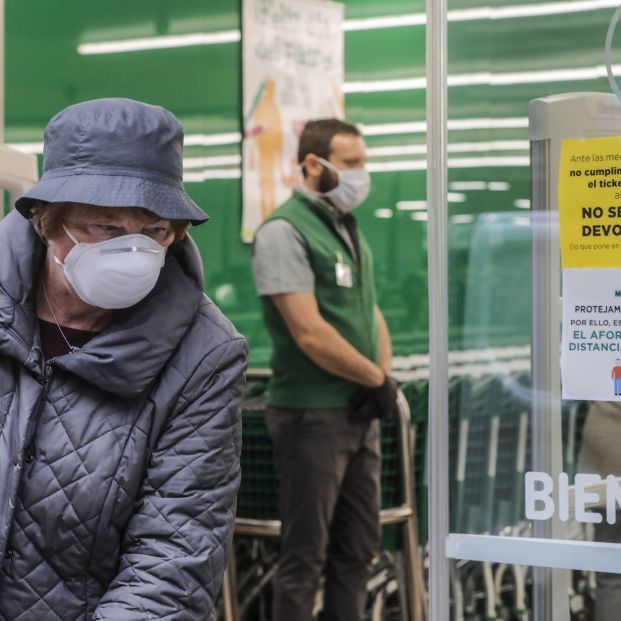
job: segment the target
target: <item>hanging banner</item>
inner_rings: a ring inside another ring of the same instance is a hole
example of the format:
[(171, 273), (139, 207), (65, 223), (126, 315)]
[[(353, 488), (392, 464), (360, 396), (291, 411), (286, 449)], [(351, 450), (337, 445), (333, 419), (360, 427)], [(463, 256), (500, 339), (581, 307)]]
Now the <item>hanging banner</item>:
[(311, 118), (344, 117), (342, 89), (344, 65), (342, 22), (344, 13), (344, 4), (323, 0), (243, 0), (243, 7), (243, 154), (242, 177), (243, 197), (242, 240), (250, 242), (260, 222), (289, 197), (299, 178), (297, 155), (298, 138), (305, 122)]
[(568, 139), (562, 142), (559, 175), (559, 213), (561, 253), (563, 272), (563, 311), (561, 365), (563, 399), (614, 401), (621, 401), (621, 136)]

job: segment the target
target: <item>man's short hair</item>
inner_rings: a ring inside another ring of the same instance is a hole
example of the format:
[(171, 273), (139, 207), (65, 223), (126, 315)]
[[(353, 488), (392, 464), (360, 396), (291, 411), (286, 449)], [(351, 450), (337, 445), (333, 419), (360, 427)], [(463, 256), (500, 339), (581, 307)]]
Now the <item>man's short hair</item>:
[(361, 133), (356, 126), (341, 120), (332, 118), (307, 121), (300, 136), (298, 150), (298, 162), (302, 163), (307, 154), (312, 153), (324, 159), (328, 160), (331, 153), (331, 142), (333, 137), (338, 134), (348, 134), (361, 137)]

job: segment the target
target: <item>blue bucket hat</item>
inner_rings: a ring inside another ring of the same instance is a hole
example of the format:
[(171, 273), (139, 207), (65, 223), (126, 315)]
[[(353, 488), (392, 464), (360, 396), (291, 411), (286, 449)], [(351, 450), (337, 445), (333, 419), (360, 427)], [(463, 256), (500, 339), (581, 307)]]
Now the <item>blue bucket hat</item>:
[(44, 135), (43, 173), (40, 181), (16, 201), (15, 206), (22, 215), (30, 218), (32, 206), (38, 201), (55, 202), (75, 202), (108, 207), (142, 207), (163, 218), (189, 220), (196, 226), (209, 218), (185, 192), (182, 181), (183, 167), (183, 128), (174, 115), (164, 108), (129, 99), (111, 98), (86, 101), (69, 107), (56, 114), (49, 123)]

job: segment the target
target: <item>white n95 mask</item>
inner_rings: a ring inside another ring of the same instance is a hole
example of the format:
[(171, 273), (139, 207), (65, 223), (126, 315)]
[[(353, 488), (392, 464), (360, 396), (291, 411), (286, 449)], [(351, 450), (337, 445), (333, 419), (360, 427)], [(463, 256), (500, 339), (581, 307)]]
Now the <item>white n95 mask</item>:
[(338, 181), (336, 186), (331, 190), (320, 195), (331, 200), (330, 201), (341, 213), (347, 213), (360, 205), (368, 196), (370, 189), (370, 177), (368, 172), (365, 167), (342, 169), (337, 168), (323, 158), (317, 158), (323, 165), (329, 168), (337, 174)]
[(79, 297), (88, 304), (105, 309), (114, 309), (127, 308), (139, 302), (154, 288), (165, 260), (166, 248), (147, 236), (140, 234), (127, 234), (97, 243), (86, 243), (78, 241), (72, 233), (63, 225), (65, 232), (75, 244), (65, 258), (64, 263), (55, 257), (55, 261), (63, 267), (65, 276)]

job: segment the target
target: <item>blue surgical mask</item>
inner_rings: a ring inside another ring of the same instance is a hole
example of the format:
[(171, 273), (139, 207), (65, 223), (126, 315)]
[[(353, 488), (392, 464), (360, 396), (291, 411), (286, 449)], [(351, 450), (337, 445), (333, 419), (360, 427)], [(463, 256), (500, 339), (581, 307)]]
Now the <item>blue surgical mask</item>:
[(336, 186), (327, 192), (320, 194), (321, 197), (329, 199), (332, 204), (342, 213), (348, 213), (352, 210), (360, 205), (368, 196), (370, 189), (370, 176), (365, 167), (353, 168), (339, 169), (323, 158), (317, 157), (319, 162), (336, 173), (338, 181)]

